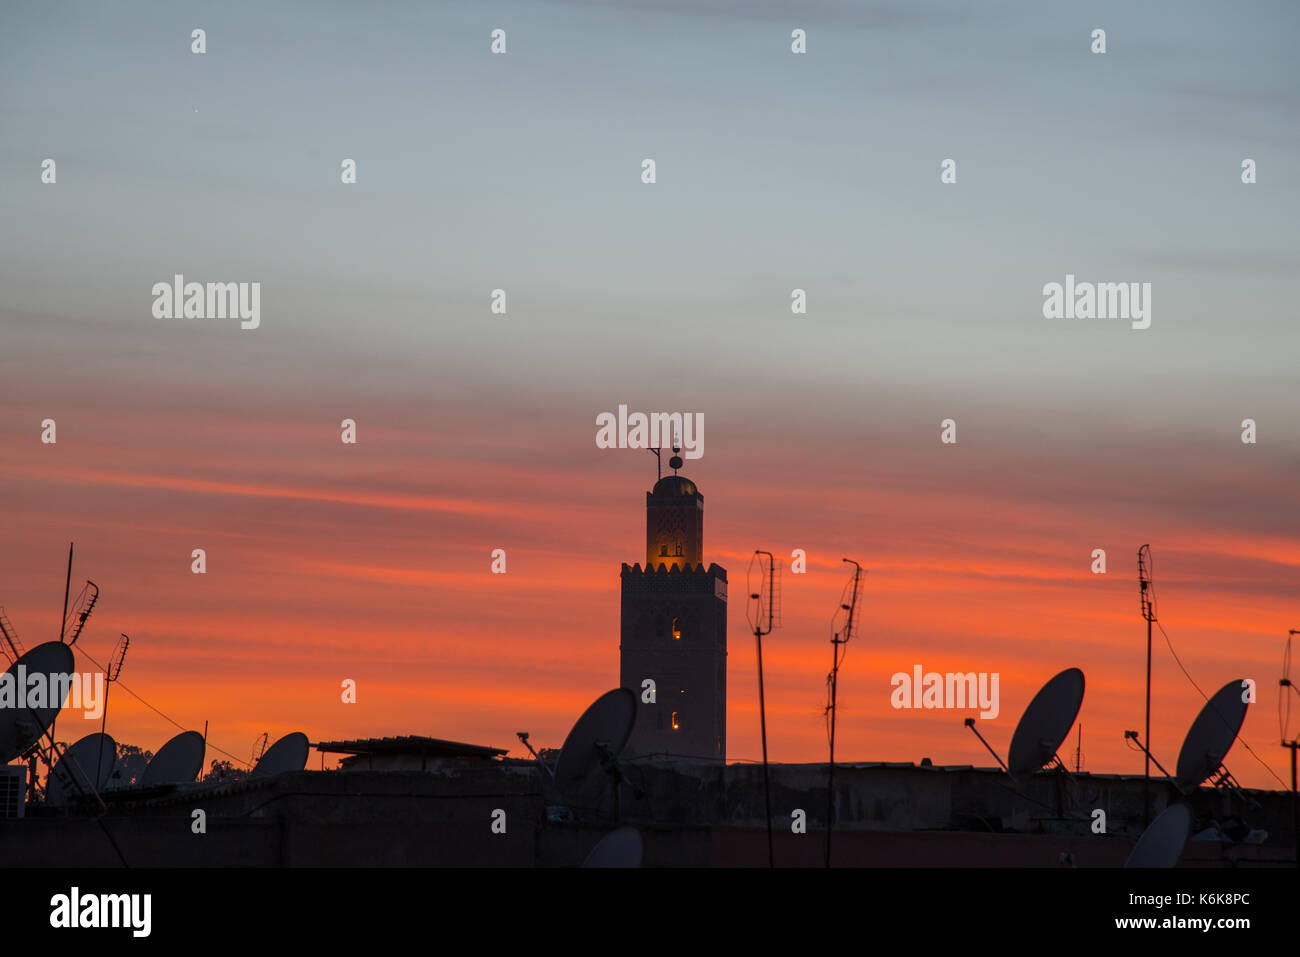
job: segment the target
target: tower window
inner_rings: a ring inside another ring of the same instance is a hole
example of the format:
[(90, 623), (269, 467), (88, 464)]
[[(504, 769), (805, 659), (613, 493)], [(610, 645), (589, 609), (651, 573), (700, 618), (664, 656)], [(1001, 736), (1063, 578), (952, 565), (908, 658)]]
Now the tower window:
[(677, 541), (676, 546), (676, 550), (675, 554), (678, 558), (683, 555), (682, 546), (680, 541)]
[(680, 640), (681, 636), (680, 619), (675, 616), (672, 620), (671, 630), (672, 640)]
[(673, 730), (680, 730), (679, 712), (674, 711), (672, 714), (671, 725)]
[(660, 553), (661, 557), (668, 557), (668, 547), (666, 543), (661, 545), (661, 551)]

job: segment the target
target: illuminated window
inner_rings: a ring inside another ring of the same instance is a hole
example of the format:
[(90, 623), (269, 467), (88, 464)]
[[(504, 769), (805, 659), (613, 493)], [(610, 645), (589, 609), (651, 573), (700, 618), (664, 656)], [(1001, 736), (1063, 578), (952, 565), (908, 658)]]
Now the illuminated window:
[(661, 544), (661, 557), (668, 557), (668, 548), (667, 544)]
[(673, 730), (677, 730), (680, 728), (679, 719), (679, 713), (675, 711), (672, 713), (672, 717), (671, 721)]
[(681, 542), (679, 540), (676, 544), (676, 551), (675, 555), (679, 557), (683, 555)]
[(680, 619), (675, 616), (672, 620), (671, 632), (673, 640), (680, 640), (681, 636)]

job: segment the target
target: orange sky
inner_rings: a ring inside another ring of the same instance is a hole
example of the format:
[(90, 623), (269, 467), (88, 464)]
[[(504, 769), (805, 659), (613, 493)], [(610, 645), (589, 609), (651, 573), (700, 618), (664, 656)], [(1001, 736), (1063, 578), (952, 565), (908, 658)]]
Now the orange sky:
[[(901, 4), (818, 4), (808, 56), (794, 56), (772, 4), (556, 4), (514, 4), (509, 57), (488, 53), (480, 4), (414, 5), (388, 24), (343, 4), (309, 17), (259, 4), (255, 30), (234, 6), (210, 5), (212, 53), (192, 56), (182, 15), (87, 4), (70, 30), (50, 4), (0, 6), (0, 180), (0, 396), (0, 601), (28, 647), (56, 636), (68, 541), (78, 543), (74, 587), (92, 577), (103, 590), (83, 646), (100, 660), (129, 632), (126, 685), (243, 759), (259, 735), (302, 730), (313, 740), (418, 733), (520, 750), (514, 731), (557, 747), (580, 710), (619, 680), (619, 565), (644, 559), (644, 494), (655, 478), (649, 454), (595, 448), (596, 415), (619, 408), (705, 415), (705, 456), (686, 470), (705, 496), (704, 556), (730, 572), (728, 755), (759, 758), (755, 657), (742, 596), (753, 550), (807, 550), (808, 574), (784, 574), (784, 622), (764, 646), (771, 756), (778, 761), (824, 761), (824, 682), (847, 555), (867, 567), (861, 623), (841, 676), (839, 758), (990, 764), (959, 712), (892, 710), (890, 676), (900, 670), (999, 672), (1002, 713), (983, 732), (1002, 753), (1031, 694), (1066, 666), (1084, 669), (1083, 766), (1090, 771), (1140, 772), (1122, 732), (1141, 727), (1145, 644), (1134, 571), (1137, 547), (1152, 544), (1161, 620), (1204, 691), (1250, 676), (1260, 692), (1243, 734), (1281, 774), (1276, 686), (1287, 628), (1300, 627), (1297, 243), (1294, 21), (1138, 3), (1114, 18), (1111, 55), (1087, 53), (1090, 21), (1064, 27), (1044, 4), (1001, 18)], [(1083, 282), (1151, 282), (1151, 326), (1045, 318), (1042, 288), (1075, 275)], [(154, 318), (152, 287), (181, 273), (188, 281), (258, 283), (260, 324)], [(1201, 701), (1156, 635), (1152, 747), (1170, 766)], [(108, 726), (118, 740), (156, 750), (177, 729), (115, 691)], [(1227, 761), (1243, 784), (1277, 783), (1239, 746)], [(69, 741), (99, 724), (73, 717), (58, 724)], [(961, 163), (960, 185), (939, 180), (945, 156)], [(1092, 549), (1107, 549), (1109, 574), (1090, 574)], [(358, 445), (339, 442), (343, 418), (358, 422)], [(490, 574), (492, 549), (507, 550), (508, 574)], [(358, 704), (339, 701), (344, 678), (358, 681)], [(939, 443), (944, 419), (957, 420), (957, 445)], [(1242, 182), (1242, 158), (1258, 159), (1258, 182)], [(190, 574), (191, 550), (202, 547), (208, 574)], [(39, 442), (44, 419), (57, 420), (58, 443)], [(358, 163), (357, 183), (340, 181), (345, 157)], [(657, 182), (641, 181), (643, 158), (657, 160)], [(1247, 417), (1258, 425), (1258, 443), (1240, 441)]]
[[(654, 460), (643, 452), (595, 449), (587, 434), (476, 438), (465, 429), (442, 436), (360, 423), (360, 444), (342, 448), (331, 421), (215, 421), (199, 434), (160, 408), (145, 442), (119, 417), (83, 413), (53, 447), (10, 434), (0, 472), (7, 506), (1, 601), (28, 648), (52, 636), (60, 607), (67, 540), (77, 540), (74, 593), (86, 577), (98, 582), (103, 596), (81, 642), (103, 662), (121, 630), (133, 638), (123, 678), (128, 686), (188, 727), (209, 725), (212, 743), (245, 759), (259, 734), (304, 730), (312, 740), (418, 733), (522, 751), (513, 732), (527, 729), (535, 746), (558, 746), (581, 709), (618, 679), (619, 563), (643, 560), (644, 493), (654, 481)], [(893, 710), (890, 675), (913, 670), (999, 672), (1002, 713), (980, 730), (1003, 754), (1020, 712), (1041, 682), (1067, 666), (1084, 669), (1083, 767), (1096, 772), (1141, 772), (1141, 756), (1126, 749), (1121, 732), (1141, 727), (1145, 639), (1134, 578), (1136, 546), (1152, 542), (1160, 616), (1190, 672), (1208, 693), (1238, 676), (1257, 680), (1260, 702), (1248, 715), (1244, 736), (1280, 775), (1276, 681), (1286, 629), (1300, 623), (1294, 598), (1300, 555), (1294, 538), (1267, 530), (1267, 504), (1292, 492), (1273, 468), (1251, 468), (1252, 504), (1202, 510), (1224, 482), (1240, 481), (1228, 463), (1191, 470), (1180, 459), (1142, 468), (1044, 444), (1029, 458), (1010, 450), (1023, 436), (974, 448), (881, 428), (866, 449), (792, 434), (779, 450), (727, 442), (714, 426), (705, 458), (686, 470), (705, 494), (705, 555), (729, 572), (728, 756), (734, 761), (759, 758), (755, 655), (745, 616), (746, 572), (755, 547), (784, 556), (782, 624), (764, 643), (770, 757), (777, 761), (825, 761), (824, 682), (830, 661), (830, 621), (848, 575), (840, 557), (856, 557), (867, 569), (860, 628), (840, 674), (839, 759), (992, 763), (961, 721), (974, 711)], [(1202, 700), (1179, 671), (1156, 632), (1153, 703), (1153, 750), (1169, 767)], [(108, 721), (115, 739), (154, 750), (176, 730), (127, 695), (114, 691)], [(1238, 745), (1228, 764), (1241, 783), (1265, 787), (1277, 783)], [(73, 739), (99, 725), (64, 717), (59, 737)], [(788, 558), (795, 547), (808, 552), (808, 574), (790, 574)], [(1092, 548), (1107, 549), (1108, 575), (1090, 573)], [(206, 548), (208, 574), (190, 574), (190, 551)], [(508, 574), (490, 574), (490, 552), (507, 549)], [(345, 677), (359, 684), (355, 706), (339, 700)]]

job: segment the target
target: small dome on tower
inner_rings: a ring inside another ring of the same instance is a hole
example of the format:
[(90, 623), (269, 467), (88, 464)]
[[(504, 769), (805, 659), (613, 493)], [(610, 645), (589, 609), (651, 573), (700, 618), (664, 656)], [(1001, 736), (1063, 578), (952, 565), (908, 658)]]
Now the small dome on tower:
[(694, 496), (699, 494), (695, 483), (685, 477), (676, 475), (662, 477), (655, 485), (651, 494), (657, 497), (664, 496)]

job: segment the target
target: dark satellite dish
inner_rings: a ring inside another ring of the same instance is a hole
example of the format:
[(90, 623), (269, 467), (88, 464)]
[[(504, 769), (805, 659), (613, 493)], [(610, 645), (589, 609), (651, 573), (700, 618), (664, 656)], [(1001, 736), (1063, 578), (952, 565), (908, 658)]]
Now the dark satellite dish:
[[(73, 675), (75, 667), (75, 658), (70, 646), (56, 641), (41, 644), (17, 659), (6, 672), (5, 682), (15, 692), (15, 705), (24, 699), (24, 691), (31, 692), (30, 678), (36, 674), (44, 674), (47, 690), (55, 685), (51, 678), (58, 679), (60, 687), (65, 685), (62, 676)], [(38, 741), (62, 708), (63, 701), (59, 700), (44, 707), (0, 707), (0, 764), (7, 763), (19, 756)], [(18, 677), (21, 669), (26, 683), (25, 689), (20, 689)]]
[(1027, 706), (1014, 732), (1008, 754), (1008, 771), (1016, 777), (1037, 771), (1050, 762), (1066, 738), (1078, 715), (1084, 694), (1084, 674), (1079, 668), (1069, 668), (1056, 675), (1045, 684)]
[(1189, 834), (1191, 821), (1186, 805), (1176, 804), (1170, 806), (1153, 820), (1140, 837), (1124, 864), (1124, 868), (1172, 868), (1176, 866), (1183, 852)]
[(100, 793), (111, 778), (116, 759), (116, 744), (110, 735), (93, 733), (82, 738), (69, 747), (55, 764), (47, 779), (45, 797), (46, 803), (52, 806), (63, 805), (78, 797)]
[(186, 731), (175, 736), (166, 742), (152, 758), (142, 775), (139, 784), (144, 787), (172, 784), (188, 784), (194, 782), (202, 768), (205, 754), (205, 743), (202, 735), (194, 731)]
[(638, 868), (641, 864), (643, 853), (643, 838), (635, 827), (623, 826), (609, 833), (596, 844), (589, 853), (581, 866), (585, 868)]
[(301, 732), (293, 732), (276, 741), (261, 757), (252, 771), (252, 776), (265, 776), (294, 771), (303, 771), (309, 754), (310, 745), (307, 736)]
[(1226, 684), (1205, 704), (1186, 735), (1177, 761), (1175, 780), (1182, 788), (1195, 788), (1218, 771), (1237, 736), (1244, 721), (1247, 705), (1243, 698), (1242, 680), (1238, 679)]
[(570, 794), (582, 793), (590, 783), (598, 778), (605, 763), (618, 755), (625, 746), (633, 728), (636, 712), (636, 698), (631, 690), (620, 688), (607, 692), (590, 705), (575, 724), (566, 739), (557, 762), (555, 777), (556, 786), (563, 792)]

